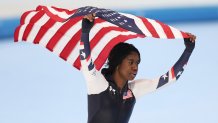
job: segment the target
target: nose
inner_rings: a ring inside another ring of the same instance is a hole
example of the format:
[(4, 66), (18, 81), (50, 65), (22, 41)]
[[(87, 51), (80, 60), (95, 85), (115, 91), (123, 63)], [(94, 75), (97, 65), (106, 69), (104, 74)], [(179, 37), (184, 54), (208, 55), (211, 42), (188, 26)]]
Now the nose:
[(138, 71), (138, 63), (134, 63), (132, 66), (133, 71), (136, 72)]

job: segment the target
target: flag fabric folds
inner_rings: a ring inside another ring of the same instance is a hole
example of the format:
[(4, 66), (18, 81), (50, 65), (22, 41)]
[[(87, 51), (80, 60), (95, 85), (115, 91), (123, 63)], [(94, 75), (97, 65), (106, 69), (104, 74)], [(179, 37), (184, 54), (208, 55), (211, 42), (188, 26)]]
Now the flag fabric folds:
[(87, 6), (72, 10), (65, 9), (61, 8), (44, 6), (38, 6), (35, 10), (31, 10), (26, 12), (22, 14), (20, 21), (20, 25), (16, 29), (14, 35), (14, 42), (23, 41), (38, 44), (46, 48), (74, 66), (75, 68), (80, 69), (79, 49), (79, 45), (81, 34), (81, 23), (84, 15), (89, 14), (95, 13), (96, 17), (94, 25), (90, 32), (90, 43), (92, 58), (94, 62), (97, 70), (101, 69), (107, 58), (110, 51), (116, 44), (120, 42), (124, 42), (130, 39), (137, 38), (152, 37), (156, 38), (171, 39), (179, 39), (188, 38), (187, 34), (177, 29), (158, 21), (143, 17), (136, 16), (131, 14), (121, 13), (108, 9)]

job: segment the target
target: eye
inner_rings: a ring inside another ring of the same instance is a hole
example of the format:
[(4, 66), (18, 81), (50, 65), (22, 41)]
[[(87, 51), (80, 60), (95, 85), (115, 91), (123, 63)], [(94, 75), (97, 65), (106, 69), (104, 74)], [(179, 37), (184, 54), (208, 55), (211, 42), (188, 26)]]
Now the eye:
[(128, 63), (130, 64), (128, 65), (132, 65), (133, 63), (133, 61), (131, 59)]

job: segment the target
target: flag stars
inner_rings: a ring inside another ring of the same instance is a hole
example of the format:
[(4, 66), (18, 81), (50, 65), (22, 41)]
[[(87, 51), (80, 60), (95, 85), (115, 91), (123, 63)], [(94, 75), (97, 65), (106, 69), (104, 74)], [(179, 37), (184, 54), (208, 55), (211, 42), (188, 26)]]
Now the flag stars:
[(168, 76), (165, 74), (161, 77), (164, 78), (164, 81)]
[(123, 25), (126, 23), (121, 22), (118, 24)]
[(81, 54), (83, 57), (84, 59), (86, 56), (86, 55), (83, 51)]
[(183, 71), (179, 71), (177, 75), (177, 76), (181, 76), (182, 72)]

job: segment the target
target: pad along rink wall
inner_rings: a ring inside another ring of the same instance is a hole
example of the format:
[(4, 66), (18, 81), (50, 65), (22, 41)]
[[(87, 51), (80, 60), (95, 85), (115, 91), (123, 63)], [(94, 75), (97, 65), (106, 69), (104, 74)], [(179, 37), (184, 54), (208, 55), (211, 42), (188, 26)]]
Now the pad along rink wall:
[(101, 8), (106, 8), (116, 10), (122, 12), (130, 13), (135, 15), (148, 17), (149, 18), (156, 19), (166, 23), (182, 22), (213, 21), (218, 21), (218, 0), (201, 0), (193, 1), (187, 0), (179, 1), (175, 2), (174, 0), (169, 0), (165, 1), (159, 0), (154, 1), (146, 0), (132, 0), (134, 1), (121, 0), (117, 1), (113, 0), (79, 0), (81, 1), (75, 0), (48, 1), (40, 0), (33, 1), (27, 0), (21, 0), (17, 1), (9, 0), (5, 1), (1, 0), (0, 9), (0, 41), (5, 38), (13, 38), (14, 29), (19, 25), (19, 19), (23, 12), (34, 9), (39, 5), (55, 6), (70, 9), (72, 9), (84, 6), (95, 6)]

